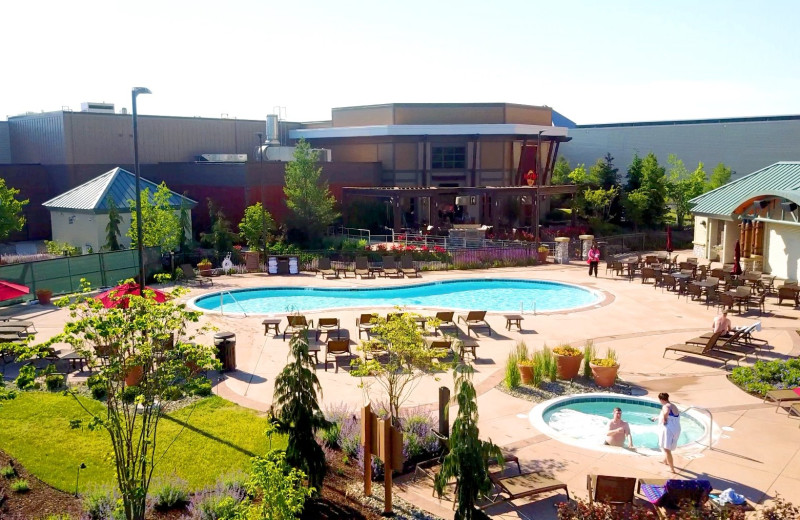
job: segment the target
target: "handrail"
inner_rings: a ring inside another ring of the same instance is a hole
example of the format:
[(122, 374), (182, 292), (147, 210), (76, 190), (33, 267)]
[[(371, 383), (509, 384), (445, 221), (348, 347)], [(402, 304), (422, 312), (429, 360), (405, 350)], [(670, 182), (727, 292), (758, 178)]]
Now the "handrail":
[(713, 421), (713, 414), (709, 409), (697, 406), (691, 406), (683, 411), (687, 412), (694, 409), (708, 414), (710, 420), (708, 432), (708, 443), (707, 447), (712, 450), (714, 449), (712, 445), (713, 427), (714, 422)]
[(245, 317), (248, 317), (244, 307), (242, 305), (233, 295), (230, 290), (224, 290), (220, 292), (220, 315), (224, 315), (224, 309), (223, 296), (227, 293), (240, 308)]

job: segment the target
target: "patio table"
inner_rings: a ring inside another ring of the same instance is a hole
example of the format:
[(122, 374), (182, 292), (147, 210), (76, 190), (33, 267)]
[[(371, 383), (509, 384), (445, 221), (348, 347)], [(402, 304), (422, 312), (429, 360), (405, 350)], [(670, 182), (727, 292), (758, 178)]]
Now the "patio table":
[(708, 304), (710, 300), (710, 297), (712, 293), (712, 289), (714, 290), (718, 287), (719, 283), (714, 281), (702, 280), (704, 281), (692, 281), (691, 284), (701, 287), (701, 292), (705, 293), (706, 297), (706, 304)]

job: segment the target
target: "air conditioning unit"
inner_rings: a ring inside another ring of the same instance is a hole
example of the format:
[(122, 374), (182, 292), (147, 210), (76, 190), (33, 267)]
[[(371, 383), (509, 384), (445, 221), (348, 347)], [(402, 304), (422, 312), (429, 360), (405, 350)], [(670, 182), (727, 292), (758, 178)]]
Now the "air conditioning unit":
[(475, 205), (477, 204), (477, 196), (457, 196), (455, 199), (455, 204), (460, 206)]
[(96, 102), (82, 102), (81, 105), (81, 112), (103, 113), (107, 113), (114, 114), (114, 103)]

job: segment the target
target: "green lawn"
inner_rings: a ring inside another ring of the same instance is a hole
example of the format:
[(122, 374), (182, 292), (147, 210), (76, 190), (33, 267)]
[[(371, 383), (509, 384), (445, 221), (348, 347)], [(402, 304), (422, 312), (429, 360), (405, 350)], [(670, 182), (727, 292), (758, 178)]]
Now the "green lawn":
[[(0, 407), (0, 447), (44, 482), (60, 490), (74, 492), (77, 467), (83, 462), (88, 467), (81, 471), (80, 486), (82, 491), (97, 485), (115, 485), (113, 454), (108, 433), (104, 430), (70, 429), (69, 420), (82, 419), (87, 423), (88, 416), (72, 396), (42, 392), (21, 392), (16, 399), (4, 401)], [(186, 481), (192, 490), (214, 484), (221, 475), (249, 468), (249, 458), (266, 453), (268, 441), (264, 434), (266, 419), (255, 412), (216, 397), (209, 397), (162, 418), (158, 425), (157, 452), (161, 454), (179, 431), (179, 437), (157, 464), (155, 476), (171, 477), (175, 475)], [(102, 412), (104, 408), (102, 403), (86, 398), (86, 406)], [(285, 448), (285, 437), (273, 436), (273, 448)]]

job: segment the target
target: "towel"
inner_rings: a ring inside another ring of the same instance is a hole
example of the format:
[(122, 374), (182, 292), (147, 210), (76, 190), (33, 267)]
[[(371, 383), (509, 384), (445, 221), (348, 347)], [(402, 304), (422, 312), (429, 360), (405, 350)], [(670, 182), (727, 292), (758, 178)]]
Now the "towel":
[(730, 504), (739, 505), (744, 504), (747, 500), (741, 495), (736, 493), (732, 488), (728, 488), (719, 494), (717, 501), (719, 504), (724, 505), (730, 503)]

